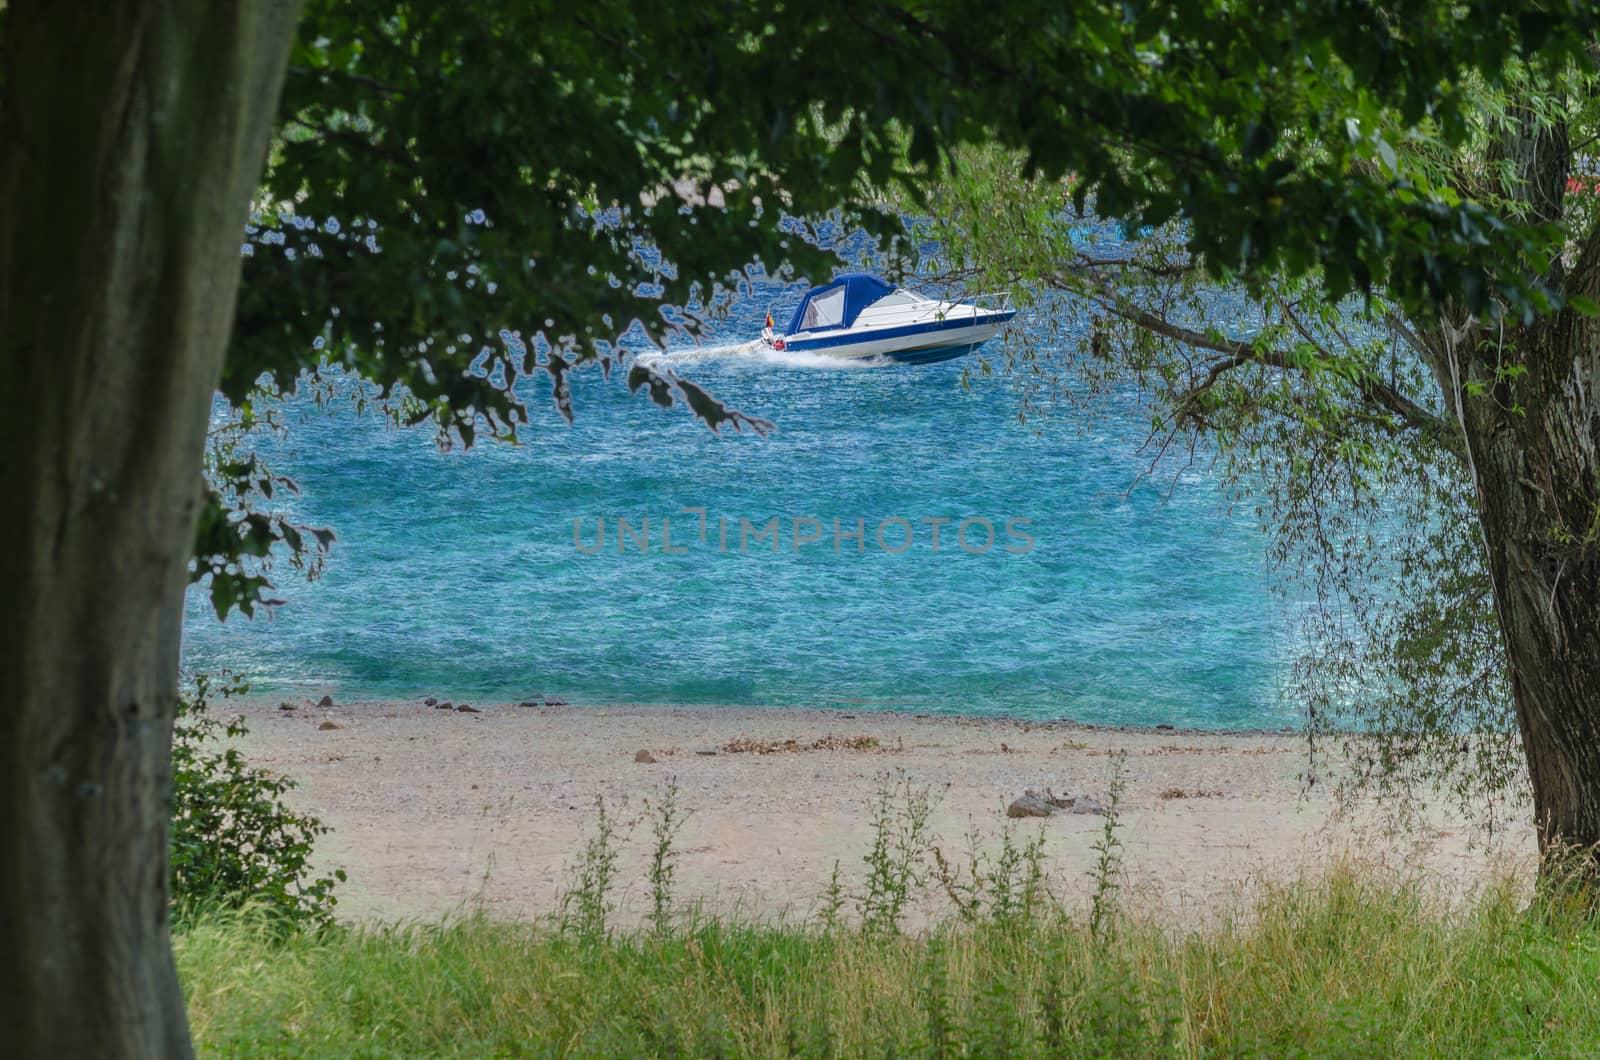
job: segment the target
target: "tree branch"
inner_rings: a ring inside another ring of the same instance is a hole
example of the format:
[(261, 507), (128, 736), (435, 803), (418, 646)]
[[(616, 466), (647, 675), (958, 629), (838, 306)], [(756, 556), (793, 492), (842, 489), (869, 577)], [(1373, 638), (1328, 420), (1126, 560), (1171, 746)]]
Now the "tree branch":
[(1097, 258), (1081, 253), (1068, 268), (1074, 271), (1088, 271), (1114, 267), (1123, 270), (1136, 270), (1151, 276), (1169, 278), (1189, 274), (1198, 271), (1198, 266), (1192, 262), (1159, 264), (1147, 264), (1131, 258), (1122, 259), (1114, 258)]
[(1405, 341), (1427, 363), (1436, 357), (1435, 349), (1405, 321), (1392, 310), (1386, 310), (1383, 315), (1384, 323)]
[[(1205, 375), (1177, 398), (1176, 409), (1180, 417), (1192, 411), (1201, 396), (1215, 386), (1228, 372), (1249, 365), (1304, 372), (1306, 364), (1277, 350), (1265, 349), (1247, 341), (1223, 338), (1178, 325), (1119, 296), (1109, 285), (1097, 280), (1097, 290), (1085, 292), (1077, 286), (1054, 279), (1054, 285), (1083, 294), (1115, 316), (1145, 330), (1178, 343), (1224, 355), (1210, 363)], [(1438, 416), (1369, 371), (1347, 374), (1363, 402), (1385, 414), (1383, 420), (1393, 431), (1412, 429), (1436, 439), (1449, 451), (1461, 456), (1459, 436), (1453, 423)], [(1298, 330), (1306, 334), (1298, 319), (1291, 316)]]

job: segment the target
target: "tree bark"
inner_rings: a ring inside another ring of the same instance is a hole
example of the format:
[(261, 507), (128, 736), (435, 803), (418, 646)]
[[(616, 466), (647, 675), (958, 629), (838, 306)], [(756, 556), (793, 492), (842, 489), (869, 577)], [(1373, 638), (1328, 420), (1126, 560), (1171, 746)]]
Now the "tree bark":
[[(1593, 863), (1600, 854), (1600, 559), (1594, 534), (1600, 509), (1600, 462), (1597, 458), (1595, 387), (1600, 382), (1586, 358), (1566, 360), (1571, 369), (1564, 383), (1520, 414), (1504, 411), (1490, 395), (1474, 400), (1467, 410), (1468, 437), (1476, 467), (1489, 570), (1508, 658), (1513, 699), (1530, 778), (1540, 847), (1548, 867), (1566, 870), (1568, 853), (1586, 852)], [(1600, 871), (1596, 862), (1583, 875)]]
[(0, 1054), (22, 1057), (176, 1057), (192, 1051), (168, 936), (168, 836), (170, 761), (183, 595), (197, 509), (207, 417), (228, 339), (239, 279), (242, 230), (261, 170), (298, 12), (298, 0), (148, 0), (125, 3), (14, 0), (0, 16), (0, 71), (0, 331), (5, 399), (0, 431), (0, 628), (0, 985)]
[[(1590, 885), (1600, 878), (1600, 325), (1570, 308), (1498, 332), (1478, 326), (1443, 333), (1432, 368), (1461, 422), (1478, 495), (1486, 558), (1510, 671), (1510, 683), (1532, 791), (1542, 870)], [(1535, 222), (1560, 223), (1571, 156), (1567, 128), (1517, 109), (1494, 154), (1514, 165), (1514, 190)], [(1586, 245), (1570, 276), (1559, 260), (1544, 279), (1569, 294), (1600, 295), (1600, 262)], [(1479, 393), (1468, 392), (1469, 379), (1481, 385)]]

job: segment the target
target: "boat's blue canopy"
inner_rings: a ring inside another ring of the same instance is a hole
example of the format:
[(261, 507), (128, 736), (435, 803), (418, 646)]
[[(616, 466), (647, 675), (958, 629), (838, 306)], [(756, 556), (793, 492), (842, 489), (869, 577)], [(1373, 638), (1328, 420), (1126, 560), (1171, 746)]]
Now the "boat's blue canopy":
[(807, 292), (796, 308), (787, 328), (787, 334), (851, 326), (861, 311), (874, 302), (892, 292), (894, 288), (880, 278), (864, 273), (845, 273), (837, 276), (830, 282), (813, 288)]

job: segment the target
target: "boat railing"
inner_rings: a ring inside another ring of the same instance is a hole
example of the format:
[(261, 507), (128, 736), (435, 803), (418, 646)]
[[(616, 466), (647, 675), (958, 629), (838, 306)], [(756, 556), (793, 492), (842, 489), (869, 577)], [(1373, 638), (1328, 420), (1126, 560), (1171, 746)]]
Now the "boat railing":
[[(954, 302), (939, 300), (931, 301), (928, 307), (920, 312), (912, 319), (912, 324), (921, 323), (931, 320), (942, 320), (947, 316), (946, 307), (967, 305), (993, 312), (1002, 312), (1011, 309), (1011, 292), (1002, 291), (963, 296)], [(983, 304), (987, 299), (989, 304)]]

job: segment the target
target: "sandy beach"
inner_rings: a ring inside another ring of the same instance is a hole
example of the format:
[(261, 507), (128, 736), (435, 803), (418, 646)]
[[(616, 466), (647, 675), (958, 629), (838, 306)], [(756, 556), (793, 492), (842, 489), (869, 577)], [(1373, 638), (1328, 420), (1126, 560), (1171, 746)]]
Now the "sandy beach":
[[(871, 836), (869, 802), (885, 782), (903, 776), (938, 796), (931, 824), (941, 850), (959, 856), (975, 830), (989, 850), (1008, 826), (1022, 839), (1043, 832), (1050, 887), (1067, 903), (1086, 900), (1104, 817), (1076, 812), (1009, 821), (1006, 806), (1028, 787), (1104, 800), (1118, 761), (1126, 772), (1120, 807), (1124, 900), (1157, 918), (1190, 925), (1239, 908), (1263, 882), (1285, 881), (1342, 857), (1377, 860), (1401, 872), (1420, 871), (1445, 895), (1464, 893), (1497, 872), (1527, 872), (1533, 854), (1529, 830), (1513, 827), (1493, 843), (1436, 809), (1406, 835), (1386, 835), (1376, 806), (1339, 813), (1325, 783), (1305, 788), (1305, 743), (1295, 735), (1106, 730), (1008, 720), (866, 712), (595, 706), (526, 706), (472, 701), (473, 713), (439, 709), (420, 700), (347, 702), (319, 708), (311, 698), (256, 697), (212, 708), (244, 715), (250, 731), (243, 744), (252, 763), (295, 778), (294, 805), (318, 814), (334, 831), (319, 842), (318, 867), (346, 869), (339, 914), (350, 919), (429, 917), (478, 906), (498, 917), (535, 917), (553, 912), (602, 795), (627, 826), (674, 781), (688, 817), (677, 840), (677, 894), (712, 911), (764, 918), (809, 914), (837, 862), (847, 884), (859, 882)], [(637, 824), (623, 847), (620, 897), (623, 919), (638, 917), (646, 900), (647, 824)]]

